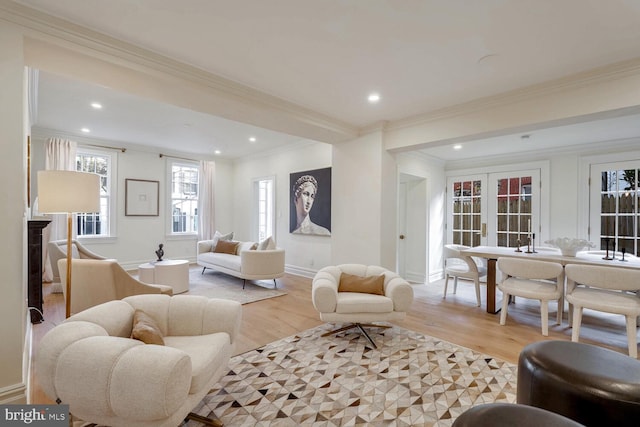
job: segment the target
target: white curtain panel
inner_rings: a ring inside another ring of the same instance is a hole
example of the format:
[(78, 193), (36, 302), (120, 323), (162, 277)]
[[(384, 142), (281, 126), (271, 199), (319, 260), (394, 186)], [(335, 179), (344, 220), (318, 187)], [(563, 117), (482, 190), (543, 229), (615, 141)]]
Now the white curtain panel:
[(199, 240), (212, 240), (215, 232), (215, 206), (214, 195), (215, 173), (215, 162), (211, 161), (200, 161), (199, 189), (198, 210), (198, 230)]
[[(50, 138), (46, 141), (45, 148), (45, 170), (76, 170), (75, 163), (77, 148), (77, 142), (59, 138)], [(43, 277), (43, 281), (50, 282), (53, 280), (53, 276), (49, 259), (47, 245), (49, 241), (66, 239), (67, 233), (67, 219), (65, 214), (52, 214), (52, 221), (43, 231), (42, 241), (43, 249), (43, 262), (44, 268)], [(74, 238), (76, 233), (74, 229)]]

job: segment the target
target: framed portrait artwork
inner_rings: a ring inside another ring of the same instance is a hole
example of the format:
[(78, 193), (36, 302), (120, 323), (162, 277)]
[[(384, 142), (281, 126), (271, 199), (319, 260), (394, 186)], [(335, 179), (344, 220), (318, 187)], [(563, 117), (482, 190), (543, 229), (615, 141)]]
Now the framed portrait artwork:
[(159, 181), (132, 179), (125, 179), (125, 216), (159, 216)]
[(297, 234), (331, 236), (331, 167), (326, 168), (290, 173), (290, 233)]

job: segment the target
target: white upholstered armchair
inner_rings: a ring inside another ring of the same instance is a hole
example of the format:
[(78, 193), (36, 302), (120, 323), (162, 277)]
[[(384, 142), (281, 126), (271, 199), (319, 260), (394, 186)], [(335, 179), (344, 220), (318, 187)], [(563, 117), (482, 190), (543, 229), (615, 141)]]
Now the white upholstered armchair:
[[(356, 264), (344, 264), (322, 268), (317, 272), (312, 282), (312, 301), (314, 306), (319, 312), (321, 320), (332, 323), (350, 323), (347, 326), (325, 334), (328, 335), (357, 327), (375, 348), (375, 343), (362, 327), (389, 327), (384, 325), (372, 324), (370, 322), (383, 322), (403, 319), (413, 302), (413, 290), (410, 284), (397, 274), (381, 267)], [(365, 292), (340, 291), (342, 273), (365, 278), (384, 275), (381, 294), (376, 294)]]
[[(175, 427), (185, 419), (215, 384), (227, 371), (228, 362), (233, 354), (241, 322), (241, 305), (234, 301), (186, 295), (137, 295), (120, 300), (112, 301), (88, 309), (69, 318), (46, 334), (40, 342), (36, 356), (37, 376), (44, 392), (50, 398), (68, 405), (72, 415), (84, 421), (101, 425), (135, 427)], [(135, 313), (139, 308), (155, 321), (164, 341), (164, 345), (150, 344), (131, 338)]]

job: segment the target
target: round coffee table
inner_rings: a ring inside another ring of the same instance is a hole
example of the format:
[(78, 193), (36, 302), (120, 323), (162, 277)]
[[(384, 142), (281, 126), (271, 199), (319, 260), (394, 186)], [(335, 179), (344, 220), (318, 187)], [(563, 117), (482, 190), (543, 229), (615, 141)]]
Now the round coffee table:
[(189, 290), (189, 261), (185, 260), (164, 260), (151, 262), (139, 265), (138, 270), (139, 280), (145, 283), (152, 284), (159, 284), (171, 286), (174, 294), (182, 293)]

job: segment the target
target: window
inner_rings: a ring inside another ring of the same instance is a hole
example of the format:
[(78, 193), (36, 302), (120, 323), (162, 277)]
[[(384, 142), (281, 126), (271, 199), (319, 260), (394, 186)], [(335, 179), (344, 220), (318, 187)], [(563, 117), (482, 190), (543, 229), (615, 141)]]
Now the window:
[(78, 147), (76, 157), (76, 171), (95, 173), (99, 175), (100, 179), (100, 213), (82, 213), (76, 215), (76, 231), (78, 237), (92, 237), (101, 236), (105, 237), (113, 235), (115, 231), (115, 227), (113, 223), (115, 204), (113, 201), (115, 192), (112, 187), (112, 178), (115, 174), (116, 155), (109, 151), (82, 147)]
[(594, 233), (599, 237), (600, 249), (613, 249), (636, 255), (640, 254), (640, 211), (638, 207), (639, 193), (638, 179), (640, 175), (639, 164), (612, 164), (604, 165), (596, 172), (599, 176), (598, 219), (593, 221), (594, 225), (599, 222), (599, 232)]
[(170, 234), (195, 234), (198, 230), (198, 220), (199, 168), (197, 164), (192, 162), (186, 162), (170, 161), (169, 165), (170, 177)]
[(274, 184), (275, 180), (272, 176), (267, 178), (259, 178), (254, 180), (254, 224), (255, 224), (253, 232), (255, 240), (260, 241), (270, 236), (274, 235), (275, 205), (274, 200)]

